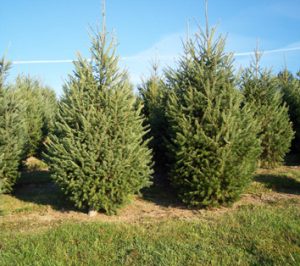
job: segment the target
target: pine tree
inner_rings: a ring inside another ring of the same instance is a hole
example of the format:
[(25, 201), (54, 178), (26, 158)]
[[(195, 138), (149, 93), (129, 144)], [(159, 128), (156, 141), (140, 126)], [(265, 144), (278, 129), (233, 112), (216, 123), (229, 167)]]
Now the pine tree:
[(24, 159), (30, 156), (35, 155), (38, 148), (42, 139), (42, 128), (43, 122), (41, 114), (42, 108), (41, 109), (42, 104), (38, 96), (39, 92), (39, 85), (38, 81), (34, 80), (29, 77), (22, 76), (18, 76), (15, 83), (15, 90), (19, 97), (23, 99), (24, 103), (24, 109), (22, 113), (25, 126), (25, 133), (24, 131), (25, 139), (25, 150)]
[(286, 69), (278, 73), (278, 83), (279, 89), (283, 96), (283, 101), (287, 104), (289, 116), (291, 121), (293, 125), (293, 129), (295, 133), (295, 137), (292, 142), (292, 152), (300, 152), (300, 81), (291, 73)]
[(232, 56), (224, 52), (225, 41), (222, 37), (214, 38), (215, 29), (210, 30), (207, 25), (206, 32), (201, 31), (196, 35), (195, 40), (188, 40), (185, 45), (185, 54), (179, 62), (179, 67), (175, 70), (169, 69), (166, 73), (167, 81), (170, 91), (167, 109), (167, 115), (169, 127), (169, 136), (170, 172), (169, 176), (180, 197), (186, 204), (199, 207), (217, 205), (232, 202), (238, 197), (249, 183), (256, 167), (256, 162), (260, 152), (259, 141), (256, 137), (257, 131), (257, 124), (253, 117), (248, 105), (241, 106), (242, 98), (235, 86), (235, 78), (232, 67)]
[(11, 65), (3, 58), (0, 61), (0, 178), (1, 192), (7, 193), (11, 191), (19, 175), (18, 169), (19, 167), (23, 150), (23, 138), (22, 134), (23, 130), (23, 123), (20, 115), (22, 108), (21, 99), (18, 98), (15, 93), (9, 90), (5, 84), (5, 77)]
[(260, 68), (259, 63), (261, 54), (256, 50), (254, 63), (249, 68), (244, 71), (241, 82), (241, 86), (246, 102), (252, 104), (253, 108), (254, 114), (260, 125), (260, 131), (258, 135), (261, 141), (262, 152), (260, 156), (260, 160), (262, 167), (271, 168), (281, 164), (284, 160), (286, 154), (289, 150), (294, 133), (293, 134), (292, 125), (290, 121), (286, 104), (283, 104), (282, 95), (278, 88), (276, 79), (269, 70)]
[(143, 82), (141, 86), (138, 88), (143, 105), (143, 113), (146, 118), (146, 124), (150, 124), (150, 131), (145, 138), (151, 138), (150, 146), (153, 151), (154, 155), (155, 167), (156, 171), (164, 171), (166, 164), (166, 152), (164, 142), (164, 138), (166, 134), (166, 120), (165, 111), (167, 95), (167, 90), (163, 80), (158, 73), (158, 64), (154, 63), (153, 66), (153, 70), (149, 79)]
[(115, 54), (114, 40), (108, 41), (107, 33), (103, 32), (93, 37), (91, 52), (91, 62), (79, 57), (75, 65), (75, 70), (64, 89), (64, 93), (60, 103), (55, 132), (50, 137), (50, 142), (48, 146), (47, 157), (54, 180), (74, 203), (79, 208), (88, 208), (96, 211), (103, 210), (110, 214), (115, 213), (117, 209), (127, 201), (132, 194), (139, 192), (141, 188), (150, 185), (151, 165), (151, 150), (147, 148), (148, 142), (142, 140), (146, 132), (143, 124), (144, 120), (141, 114), (141, 105), (137, 109), (135, 103), (136, 99), (126, 73), (118, 68), (118, 58)]
[(12, 86), (19, 98), (23, 100), (24, 105), (24, 109), (22, 113), (24, 122), (25, 130), (24, 128), (25, 144), (24, 159), (30, 156), (39, 156), (39, 151), (43, 148), (43, 144), (52, 128), (53, 128), (54, 118), (56, 110), (56, 104), (55, 93), (49, 88), (42, 85), (40, 81), (29, 76), (18, 76), (15, 82)]
[(40, 95), (42, 106), (42, 110), (43, 124), (42, 128), (43, 136), (43, 141), (46, 141), (47, 138), (50, 133), (54, 131), (55, 118), (57, 111), (57, 101), (55, 92), (50, 88), (46, 86), (40, 88)]

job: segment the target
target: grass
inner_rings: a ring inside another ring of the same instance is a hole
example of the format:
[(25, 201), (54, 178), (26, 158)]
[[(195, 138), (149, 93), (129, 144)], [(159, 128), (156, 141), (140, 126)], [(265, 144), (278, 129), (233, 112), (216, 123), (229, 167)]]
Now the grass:
[(24, 233), (2, 230), (0, 234), (1, 238), (1, 248), (0, 265), (7, 265), (222, 265), (299, 265), (300, 259), (300, 231), (299, 222), (300, 216), (292, 202), (286, 202), (275, 208), (270, 206), (244, 206), (233, 213), (227, 213), (221, 217), (188, 221), (166, 221), (154, 223), (128, 224), (95, 222), (85, 223), (66, 223), (46, 231), (31, 233)]
[(35, 171), (43, 171), (48, 170), (48, 165), (43, 161), (36, 158), (32, 156), (28, 158), (27, 159), (23, 164), (26, 169), (30, 172)]
[(284, 167), (274, 170), (260, 170), (256, 176), (255, 175), (255, 180), (266, 185), (264, 186), (275, 191), (285, 193), (289, 193), (296, 194), (300, 195), (300, 169), (296, 169)]
[(0, 195), (0, 216), (16, 214), (17, 213), (30, 213), (35, 212), (42, 213), (46, 211), (49, 206), (54, 209), (60, 210), (65, 209), (73, 209), (72, 205), (65, 199), (61, 191), (53, 184), (51, 180), (48, 172), (44, 171), (37, 171), (35, 172), (23, 172), (18, 182), (15, 187), (12, 195)]
[(172, 196), (170, 192), (157, 187), (145, 191), (144, 196), (135, 200), (123, 209), (118, 216), (108, 216), (101, 214), (93, 218), (88, 217), (85, 213), (75, 210), (64, 198), (60, 191), (52, 184), (46, 171), (24, 173), (16, 187), (14, 195), (0, 195), (0, 257), (0, 265), (300, 265), (300, 167), (287, 166), (271, 170), (259, 170), (252, 184), (240, 201), (231, 207), (206, 210), (192, 210), (186, 208)]

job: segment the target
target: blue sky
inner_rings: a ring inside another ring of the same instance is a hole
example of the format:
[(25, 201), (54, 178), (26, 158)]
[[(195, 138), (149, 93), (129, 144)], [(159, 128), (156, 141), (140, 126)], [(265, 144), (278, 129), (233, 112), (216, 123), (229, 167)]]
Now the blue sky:
[[(0, 11), (1, 22), (0, 27), (0, 54), (6, 53), (8, 58), (13, 61), (26, 60), (43, 60), (76, 59), (76, 52), (80, 52), (83, 56), (89, 57), (90, 40), (88, 35), (89, 25), (93, 26), (100, 22), (101, 16), (101, 0), (14, 0), (6, 1), (2, 0)], [(109, 30), (115, 30), (119, 44), (117, 53), (123, 58), (120, 64), (128, 69), (133, 83), (138, 84), (142, 77), (148, 77), (151, 59), (158, 58), (162, 68), (166, 65), (173, 65), (176, 59), (182, 50), (182, 40), (186, 35), (187, 22), (190, 21), (190, 31), (194, 32), (197, 28), (197, 22), (202, 26), (204, 21), (204, 0), (106, 0), (107, 26)], [(227, 34), (227, 43), (226, 50), (234, 52), (248, 52), (254, 49), (258, 39), (260, 48), (264, 51), (276, 49), (286, 49), (300, 47), (300, 0), (209, 0), (209, 19), (211, 25), (218, 25), (218, 33)], [(60, 64), (34, 64), (14, 65), (10, 75), (10, 81), (19, 73), (30, 74), (41, 79), (44, 83), (54, 88), (59, 95), (63, 82), (72, 71), (73, 67), (69, 62)], [(275, 72), (286, 66), (294, 72), (300, 69), (300, 50), (264, 54), (262, 61), (263, 66), (272, 67)], [(238, 56), (235, 61), (236, 67), (248, 65), (250, 56)]]

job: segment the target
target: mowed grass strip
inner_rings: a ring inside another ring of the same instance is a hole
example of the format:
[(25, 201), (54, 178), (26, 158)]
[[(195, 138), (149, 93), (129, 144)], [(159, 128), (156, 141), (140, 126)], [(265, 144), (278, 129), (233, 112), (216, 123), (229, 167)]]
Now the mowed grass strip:
[(227, 213), (220, 216), (188, 221), (166, 221), (155, 223), (129, 224), (96, 222), (74, 223), (68, 223), (60, 225), (45, 231), (39, 231), (28, 234), (24, 233), (16, 233), (10, 230), (1, 230), (0, 251), (0, 265), (300, 265), (300, 217), (299, 202), (292, 200), (285, 200), (272, 205), (257, 206), (253, 205), (243, 206), (232, 212)]

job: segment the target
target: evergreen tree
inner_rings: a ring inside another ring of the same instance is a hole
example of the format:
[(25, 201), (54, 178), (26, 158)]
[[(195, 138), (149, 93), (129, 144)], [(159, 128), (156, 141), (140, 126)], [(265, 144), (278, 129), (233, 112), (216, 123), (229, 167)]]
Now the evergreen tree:
[(1, 192), (6, 193), (11, 192), (12, 188), (16, 181), (19, 174), (18, 170), (20, 163), (23, 146), (23, 138), (22, 134), (23, 130), (23, 125), (20, 114), (22, 108), (21, 104), (21, 100), (17, 98), (16, 94), (10, 91), (5, 84), (5, 78), (8, 71), (10, 67), (10, 65), (3, 57), (0, 61), (0, 178)]
[(154, 155), (155, 166), (156, 170), (164, 170), (167, 161), (166, 158), (166, 152), (164, 142), (164, 138), (166, 134), (166, 122), (167, 124), (165, 113), (167, 94), (167, 90), (162, 78), (158, 75), (158, 65), (153, 63), (153, 71), (149, 79), (143, 82), (139, 89), (140, 96), (143, 104), (143, 113), (146, 118), (146, 123), (150, 125), (150, 131), (146, 137), (151, 139), (150, 146), (153, 151)]
[(276, 78), (271, 73), (271, 72), (265, 69), (261, 69), (259, 65), (260, 53), (256, 51), (255, 61), (249, 68), (244, 71), (241, 82), (241, 86), (246, 102), (251, 103), (253, 107), (254, 114), (260, 125), (260, 131), (258, 135), (261, 141), (262, 152), (260, 158), (261, 165), (264, 167), (271, 168), (281, 164), (284, 160), (286, 154), (289, 150), (294, 133), (293, 134), (292, 125), (290, 121), (286, 104), (283, 104), (281, 92), (278, 89)]
[(40, 81), (29, 76), (18, 76), (16, 80), (14, 85), (12, 86), (19, 98), (23, 100), (23, 105), (24, 109), (22, 113), (24, 124), (25, 147), (24, 154), (25, 158), (35, 155), (36, 156), (38, 155), (49, 132), (53, 126), (54, 121), (53, 121), (56, 110), (56, 103), (55, 94), (52, 90), (47, 87), (43, 86)]
[(107, 41), (108, 35), (104, 32), (95, 36), (92, 41), (91, 56), (91, 61), (84, 60), (80, 56), (75, 64), (74, 75), (70, 77), (64, 89), (64, 94), (60, 102), (55, 131), (50, 137), (50, 142), (48, 146), (47, 157), (54, 180), (74, 203), (78, 208), (88, 208), (95, 211), (102, 210), (110, 214), (115, 212), (123, 204), (128, 200), (131, 195), (138, 192), (141, 188), (150, 185), (151, 165), (151, 150), (147, 148), (148, 142), (142, 140), (146, 132), (143, 124), (144, 120), (141, 114), (141, 106), (135, 108), (136, 99), (133, 93), (132, 87), (129, 83), (127, 73), (118, 69), (118, 58), (115, 54), (114, 40)]
[(279, 89), (282, 93), (284, 102), (288, 105), (288, 111), (290, 119), (293, 125), (293, 129), (295, 132), (295, 137), (292, 142), (292, 152), (300, 152), (300, 83), (298, 79), (291, 73), (286, 69), (278, 73), (278, 83)]
[(169, 176), (183, 202), (192, 206), (211, 206), (230, 202), (238, 198), (250, 181), (256, 166), (256, 162), (260, 152), (259, 141), (256, 137), (257, 131), (257, 125), (248, 106), (241, 106), (242, 98), (235, 86), (235, 78), (232, 67), (232, 56), (224, 52), (225, 41), (222, 37), (214, 38), (215, 29), (209, 30), (208, 25), (205, 33), (201, 31), (196, 36), (194, 41), (190, 40), (185, 43), (185, 54), (179, 62), (179, 67), (175, 70), (169, 69), (166, 73), (168, 85), (171, 91), (169, 97), (167, 108), (167, 115), (169, 127), (169, 136), (170, 172)]
[(55, 118), (57, 111), (57, 101), (55, 92), (50, 88), (46, 86), (40, 88), (40, 95), (42, 106), (42, 110), (43, 124), (42, 128), (43, 136), (43, 141), (46, 141), (47, 138), (50, 133), (54, 131), (55, 125), (54, 127), (55, 122)]
[(41, 105), (43, 104), (38, 101), (40, 100), (38, 96), (39, 85), (38, 81), (34, 80), (29, 77), (18, 76), (16, 80), (14, 88), (19, 97), (23, 99), (24, 103), (24, 109), (22, 113), (24, 123), (25, 127), (24, 133), (25, 139), (25, 144), (24, 159), (35, 154), (40, 144), (42, 137), (42, 131), (41, 129), (43, 124), (42, 115), (41, 117), (42, 110)]

